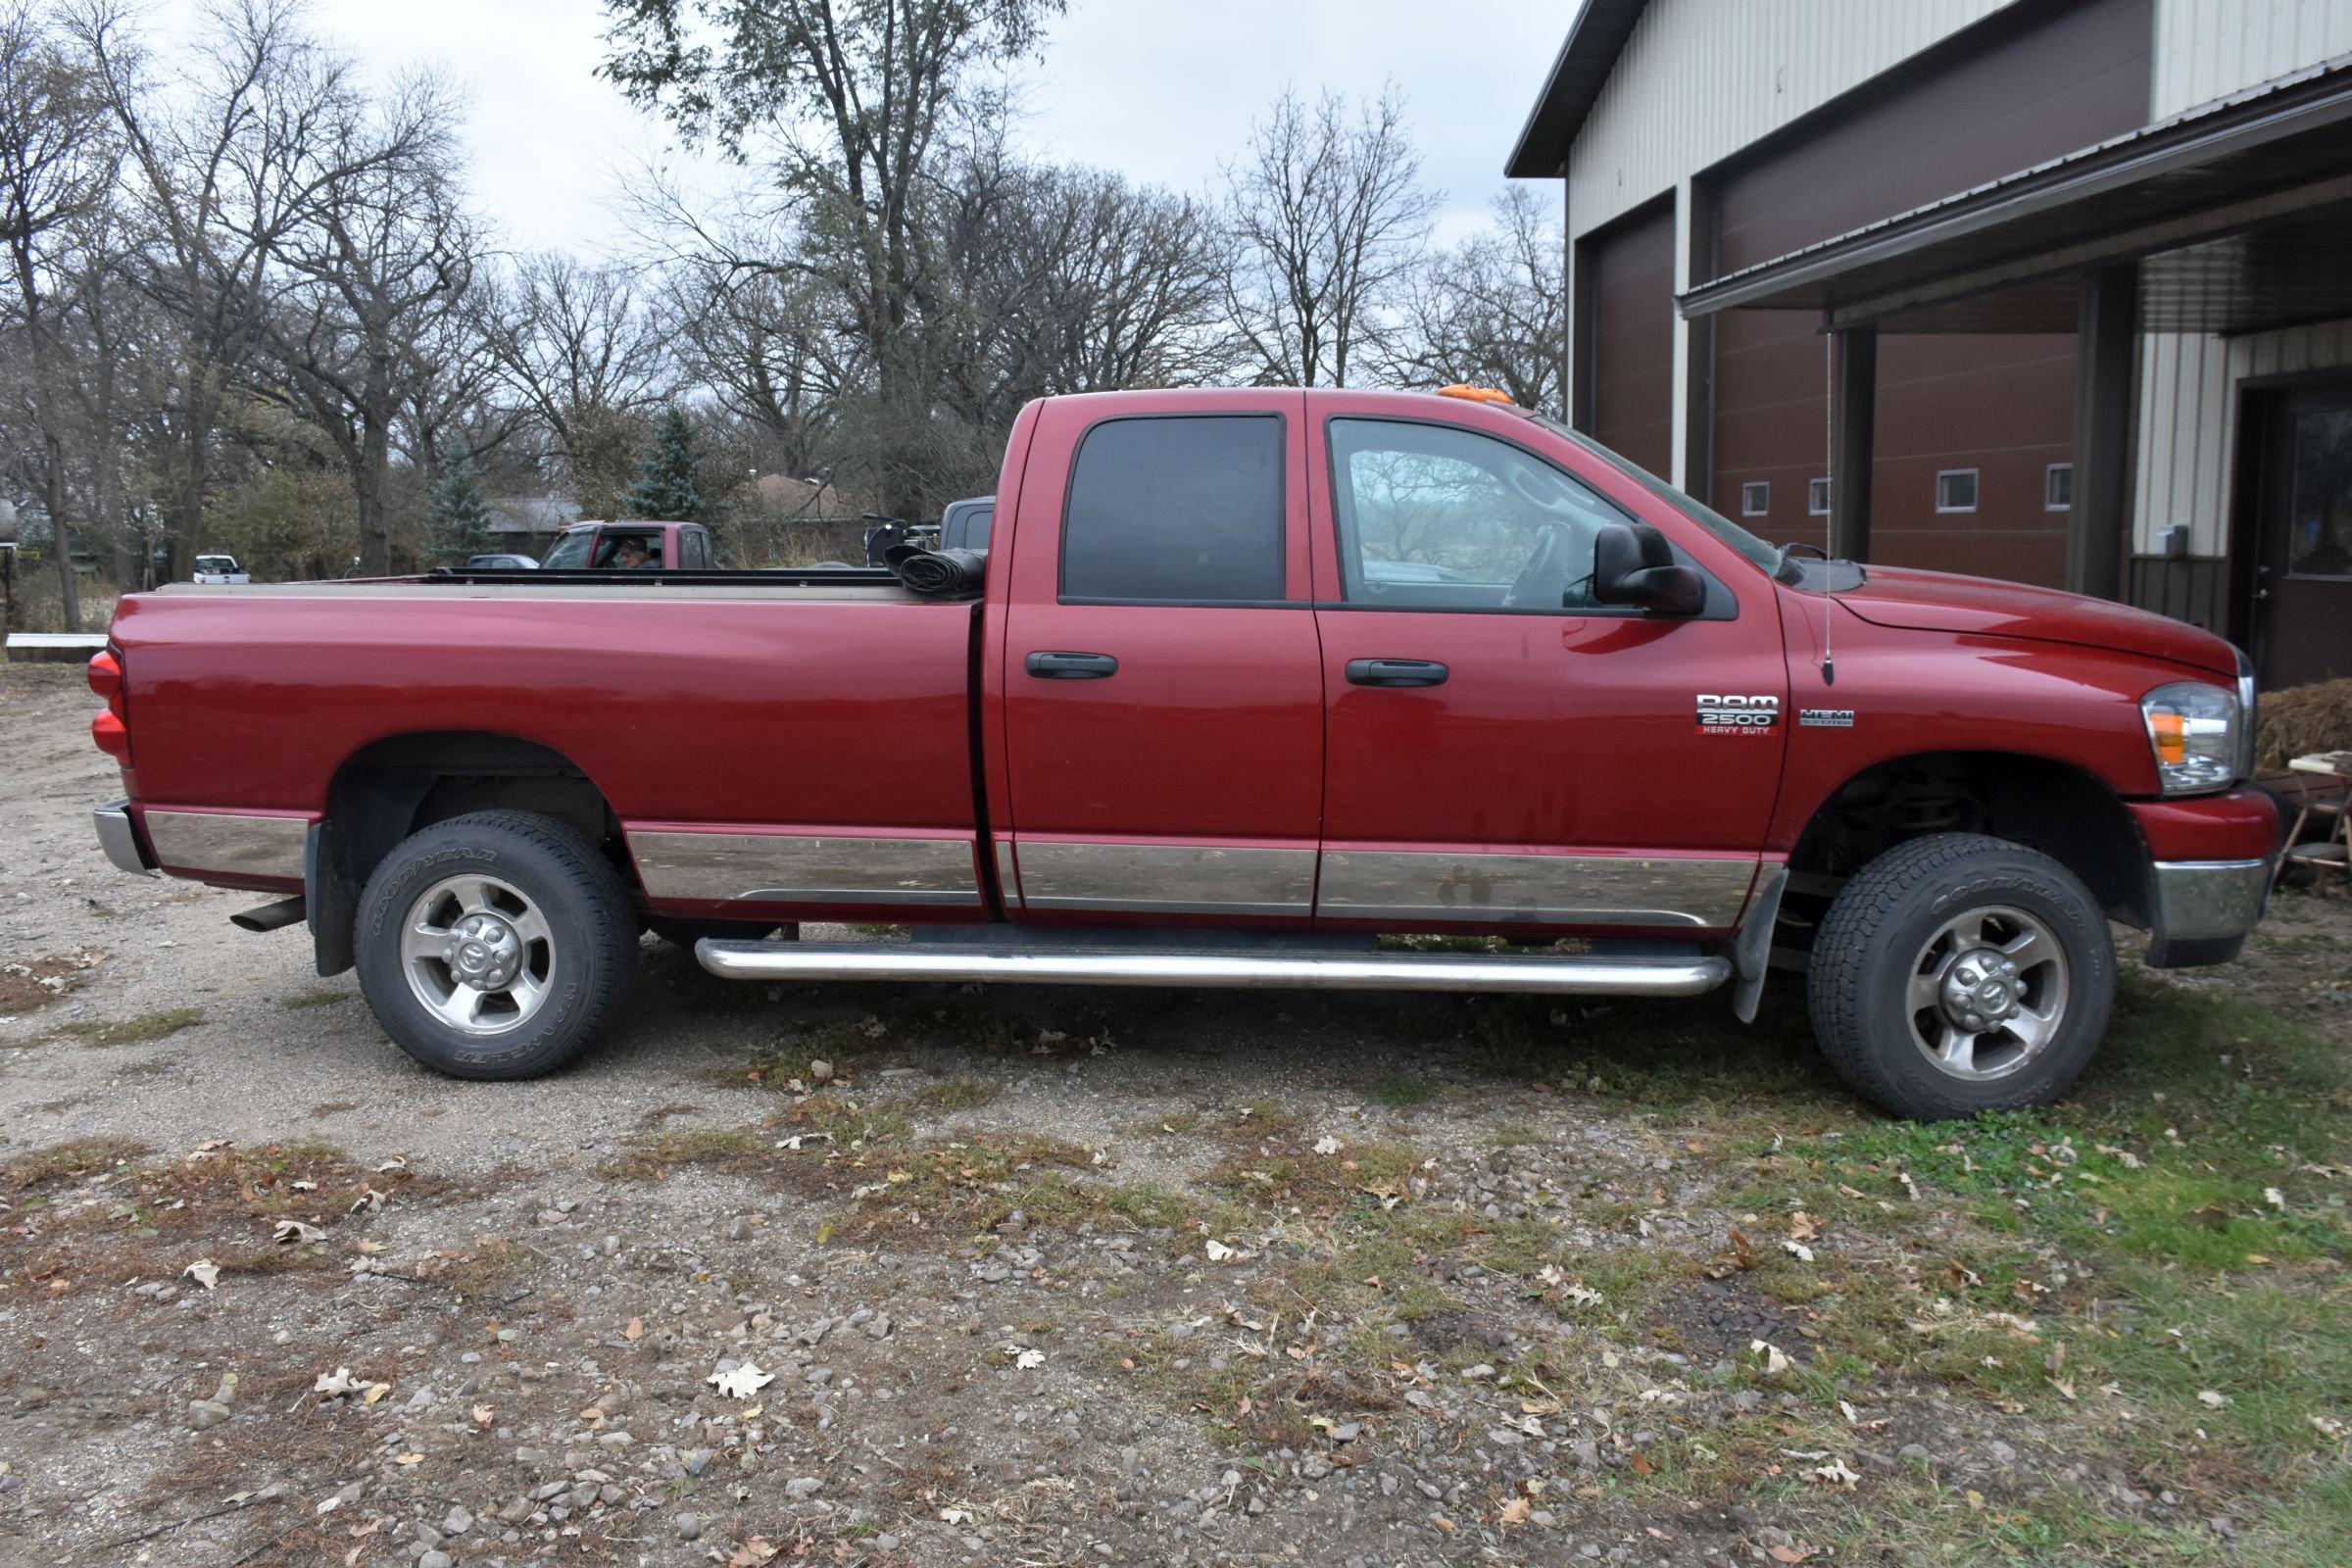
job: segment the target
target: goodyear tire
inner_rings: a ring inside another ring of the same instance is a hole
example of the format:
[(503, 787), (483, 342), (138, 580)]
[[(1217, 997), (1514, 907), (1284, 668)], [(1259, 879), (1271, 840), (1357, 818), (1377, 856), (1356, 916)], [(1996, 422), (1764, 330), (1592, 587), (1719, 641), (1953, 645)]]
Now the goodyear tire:
[(1861, 1094), (1884, 1109), (1922, 1121), (2048, 1103), (2066, 1091), (2087, 1063), (2110, 1020), (2116, 961), (2104, 911), (2082, 882), (2049, 857), (2007, 841), (1978, 835), (1942, 834), (1901, 844), (1873, 859), (1840, 890), (1822, 924), (1813, 953), (1807, 994), (1817, 1039), (1834, 1067)]
[(550, 817), (514, 810), (487, 810), (438, 823), (404, 840), (375, 870), (360, 898), (355, 953), (362, 990), (381, 1027), (405, 1053), (437, 1072), (467, 1080), (519, 1080), (549, 1073), (572, 1059), (618, 1009), (634, 977), (636, 926), (626, 890), (616, 870), (577, 834)]

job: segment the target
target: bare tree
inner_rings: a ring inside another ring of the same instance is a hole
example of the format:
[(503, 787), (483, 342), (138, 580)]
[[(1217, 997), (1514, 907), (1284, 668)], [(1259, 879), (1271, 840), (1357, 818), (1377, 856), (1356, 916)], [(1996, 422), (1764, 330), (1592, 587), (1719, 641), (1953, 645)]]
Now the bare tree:
[(1216, 376), (1231, 364), (1227, 338), (1221, 327), (1223, 256), (1209, 216), (1195, 199), (1131, 184), (1114, 172), (1024, 163), (1009, 156), (998, 136), (963, 154), (940, 200), (932, 226), (942, 237), (943, 259), (930, 277), (929, 314), (962, 333), (943, 368), (972, 414), (1002, 429), (1024, 400), (1050, 394), (1194, 382)]
[(337, 93), (294, 163), (302, 181), (302, 200), (270, 248), (270, 261), (289, 276), (283, 295), (265, 320), (265, 338), (282, 395), (332, 441), (353, 481), (365, 569), (379, 574), (392, 570), (393, 541), (387, 505), (394, 425), (412, 393), (419, 344), (442, 318), (457, 310), (472, 278), (476, 244), (455, 185), (451, 105), (436, 78), (411, 79), (382, 103), (369, 103), (347, 89)]
[(1494, 201), (1494, 224), (1426, 264), (1412, 281), (1397, 331), (1391, 340), (1393, 372), (1407, 386), (1429, 387), (1463, 381), (1499, 387), (1523, 407), (1565, 414), (1563, 347), (1566, 310), (1565, 244), (1556, 210), (1538, 202), (1525, 186), (1515, 186)]
[(836, 315), (828, 313), (829, 292), (806, 276), (762, 270), (738, 271), (714, 261), (705, 261), (678, 268), (669, 284), (666, 315), (676, 323), (682, 373), (710, 393), (720, 408), (757, 433), (772, 468), (802, 479), (817, 472), (843, 389), (858, 380), (861, 365), (854, 339), (844, 334)]
[(593, 267), (554, 252), (522, 258), (511, 277), (484, 289), (473, 315), (495, 361), (500, 388), (547, 431), (552, 455), (560, 464), (589, 466), (604, 446), (614, 416), (641, 414), (662, 404), (673, 392), (676, 374), (666, 323), (657, 318), (627, 270), (614, 266)]
[(602, 71), (636, 102), (662, 108), (688, 138), (709, 140), (734, 159), (768, 163), (781, 194), (801, 220), (792, 232), (807, 243), (800, 254), (763, 258), (765, 268), (822, 278), (838, 290), (849, 321), (866, 347), (878, 418), (875, 483), (888, 507), (913, 514), (924, 498), (923, 455), (932, 431), (916, 318), (931, 246), (917, 215), (923, 180), (934, 164), (947, 107), (972, 67), (1012, 59), (1030, 50), (1061, 0), (606, 0), (612, 50)]
[(1310, 108), (1287, 90), (1252, 131), (1243, 158), (1226, 169), (1226, 220), (1234, 253), (1226, 289), (1227, 315), (1262, 384), (1345, 386), (1363, 347), (1378, 338), (1395, 296), (1419, 259), (1441, 197), (1418, 184), (1419, 158), (1405, 134), (1402, 100), (1393, 86), (1351, 113), (1342, 99), (1327, 93)]
[(273, 260), (295, 224), (315, 211), (319, 192), (401, 154), (399, 146), (337, 139), (335, 127), (351, 119), (353, 98), (346, 69), (300, 29), (297, 0), (223, 0), (188, 55), (175, 63), (181, 91), (159, 93), (149, 77), (150, 64), (114, 0), (91, 0), (74, 22), (125, 148), (131, 199), (153, 236), (136, 275), (142, 288), (167, 310), (173, 327), (174, 386), (161, 416), (170, 470), (163, 507), (172, 571), (183, 569), (198, 547), (222, 416), (253, 370), (282, 284)]
[(65, 231), (103, 208), (115, 183), (114, 146), (104, 134), (107, 109), (85, 61), (24, 0), (14, 0), (0, 15), (0, 239), (15, 294), (11, 312), (26, 364), (23, 408), (37, 435), (25, 445), (29, 484), (41, 497), (60, 572), (64, 620), (70, 630), (81, 629), (73, 559), (67, 460), (58, 387), (59, 241)]

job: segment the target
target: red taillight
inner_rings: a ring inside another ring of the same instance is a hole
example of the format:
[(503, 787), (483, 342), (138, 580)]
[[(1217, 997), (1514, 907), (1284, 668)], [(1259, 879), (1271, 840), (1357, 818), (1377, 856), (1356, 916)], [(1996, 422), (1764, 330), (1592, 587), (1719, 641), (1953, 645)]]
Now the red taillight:
[(110, 710), (99, 713), (92, 720), (91, 730), (93, 741), (101, 751), (120, 760), (126, 760), (128, 752), (128, 738), (126, 728), (122, 718)]
[(113, 650), (106, 650), (93, 657), (87, 666), (87, 679), (92, 691), (107, 702), (107, 710), (94, 717), (91, 728), (93, 741), (101, 751), (120, 761), (127, 762), (129, 746), (122, 687), (122, 667)]

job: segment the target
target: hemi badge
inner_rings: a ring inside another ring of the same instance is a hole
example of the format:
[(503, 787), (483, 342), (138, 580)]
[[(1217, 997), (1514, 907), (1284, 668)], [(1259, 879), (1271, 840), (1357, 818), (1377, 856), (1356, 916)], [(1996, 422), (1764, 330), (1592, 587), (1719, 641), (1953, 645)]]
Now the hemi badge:
[(1806, 708), (1799, 710), (1799, 724), (1803, 727), (1852, 728), (1855, 721), (1855, 710)]

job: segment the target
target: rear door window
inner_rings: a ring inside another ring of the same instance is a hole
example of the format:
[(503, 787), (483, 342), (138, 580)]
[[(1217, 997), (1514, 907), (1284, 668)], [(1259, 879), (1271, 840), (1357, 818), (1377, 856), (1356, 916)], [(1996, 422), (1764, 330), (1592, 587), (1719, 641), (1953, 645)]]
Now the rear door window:
[(1130, 417), (1105, 421), (1086, 433), (1073, 467), (1063, 522), (1060, 595), (1071, 601), (1251, 605), (1284, 602), (1284, 426), (1276, 415)]

